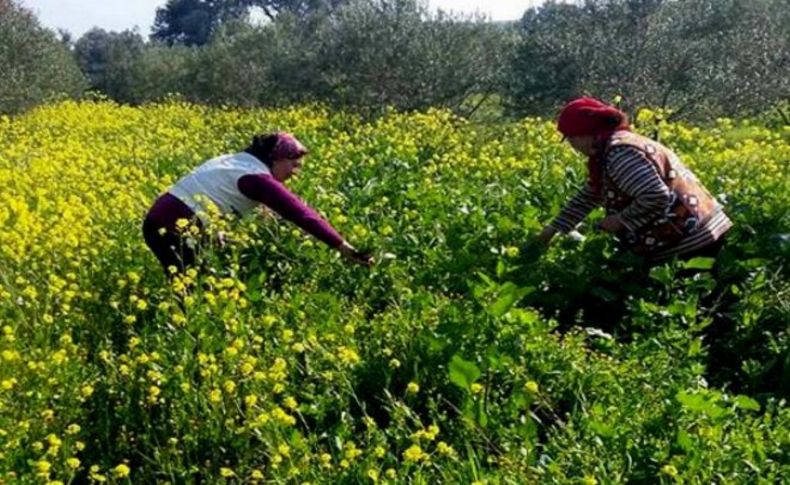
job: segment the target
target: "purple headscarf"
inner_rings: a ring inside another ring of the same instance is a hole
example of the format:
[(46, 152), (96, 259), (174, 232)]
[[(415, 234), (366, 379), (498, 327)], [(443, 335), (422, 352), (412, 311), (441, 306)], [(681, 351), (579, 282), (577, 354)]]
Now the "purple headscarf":
[(309, 152), (305, 146), (292, 134), (285, 132), (276, 133), (277, 140), (270, 156), (272, 160), (287, 159), (297, 159), (305, 155)]

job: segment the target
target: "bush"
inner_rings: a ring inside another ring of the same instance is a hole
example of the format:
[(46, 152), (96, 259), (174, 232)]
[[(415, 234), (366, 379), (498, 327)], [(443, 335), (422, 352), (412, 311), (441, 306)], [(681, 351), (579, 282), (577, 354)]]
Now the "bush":
[(388, 106), (409, 110), (436, 107), (457, 108), (472, 95), (487, 94), (497, 91), (509, 40), (507, 31), (478, 19), (448, 16), (444, 14), (430, 15), (424, 6), (407, 0), (392, 2), (355, 2), (340, 9), (334, 19), (324, 23), (319, 35), (318, 59), (320, 63), (319, 70), (331, 86), (331, 100), (340, 105), (378, 109)]
[(146, 48), (144, 41), (140, 34), (134, 31), (112, 32), (107, 32), (102, 29), (94, 28), (82, 36), (75, 44), (75, 49), (74, 53), (78, 63), (90, 82), (92, 89), (97, 90), (120, 102), (133, 102), (133, 91), (139, 91), (140, 87), (136, 85), (135, 73), (135, 64)]
[(592, 0), (579, 5), (549, 3), (527, 11), (520, 24), (521, 42), (513, 57), (510, 75), (511, 112), (519, 115), (550, 113), (571, 96), (590, 93), (608, 99), (622, 94), (630, 110), (648, 106), (672, 109), (675, 117), (709, 118), (714, 116), (751, 115), (764, 111), (790, 95), (790, 82), (785, 74), (790, 66), (790, 38), (788, 10), (782, 0), (744, 0), (663, 2), (652, 0)]
[(3, 67), (3, 73), (0, 79), (0, 113), (14, 114), (62, 96), (76, 97), (80, 95), (86, 86), (84, 78), (65, 44), (58, 40), (55, 33), (42, 27), (32, 13), (9, 0), (0, 0), (0, 63)]

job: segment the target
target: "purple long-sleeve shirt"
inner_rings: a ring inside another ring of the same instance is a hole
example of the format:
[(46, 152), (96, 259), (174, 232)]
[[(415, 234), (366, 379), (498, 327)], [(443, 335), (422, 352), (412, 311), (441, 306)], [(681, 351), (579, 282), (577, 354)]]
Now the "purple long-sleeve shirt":
[[(237, 181), (237, 187), (244, 196), (261, 203), (272, 209), (285, 219), (292, 222), (313, 236), (331, 247), (336, 247), (343, 243), (343, 239), (333, 227), (314, 210), (305, 203), (272, 176), (267, 174), (244, 175)], [(160, 226), (174, 232), (177, 219), (188, 219), (193, 218), (195, 214), (185, 203), (170, 193), (166, 193), (157, 199), (146, 217)]]
[(343, 239), (333, 227), (314, 210), (305, 203), (271, 175), (255, 174), (242, 176), (238, 181), (237, 185), (242, 194), (251, 199), (262, 203), (276, 212), (284, 218), (292, 222), (330, 247), (336, 247), (342, 244)]

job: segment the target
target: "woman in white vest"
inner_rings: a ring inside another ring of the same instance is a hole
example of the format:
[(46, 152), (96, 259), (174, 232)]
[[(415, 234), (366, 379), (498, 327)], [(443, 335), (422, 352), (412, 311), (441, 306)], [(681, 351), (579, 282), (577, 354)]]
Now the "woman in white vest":
[(369, 266), (373, 263), (371, 257), (356, 250), (323, 218), (286, 188), (282, 183), (300, 170), (302, 161), (308, 151), (292, 134), (281, 132), (275, 134), (255, 136), (249, 147), (239, 153), (223, 155), (207, 161), (181, 179), (157, 199), (145, 218), (143, 229), (145, 241), (165, 269), (166, 274), (182, 271), (195, 263), (195, 251), (185, 244), (176, 222), (180, 219), (189, 220), (202, 227), (205, 223), (206, 208), (201, 202), (206, 197), (224, 214), (244, 215), (260, 204), (265, 205), (329, 246), (337, 250), (351, 262)]

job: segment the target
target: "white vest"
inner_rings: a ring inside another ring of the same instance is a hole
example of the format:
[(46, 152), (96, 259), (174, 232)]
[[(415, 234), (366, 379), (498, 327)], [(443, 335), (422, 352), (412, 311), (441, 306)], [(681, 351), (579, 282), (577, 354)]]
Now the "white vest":
[(232, 213), (242, 215), (253, 209), (259, 203), (242, 194), (238, 188), (237, 183), (241, 176), (255, 174), (271, 174), (269, 168), (262, 162), (252, 155), (245, 152), (223, 155), (207, 161), (177, 182), (169, 189), (169, 193), (178, 198), (194, 211), (203, 221), (207, 222), (204, 214), (206, 209), (194, 196), (201, 195), (213, 201), (223, 214)]

